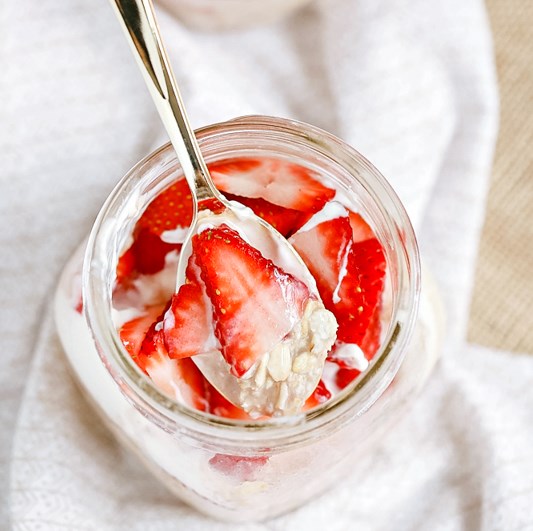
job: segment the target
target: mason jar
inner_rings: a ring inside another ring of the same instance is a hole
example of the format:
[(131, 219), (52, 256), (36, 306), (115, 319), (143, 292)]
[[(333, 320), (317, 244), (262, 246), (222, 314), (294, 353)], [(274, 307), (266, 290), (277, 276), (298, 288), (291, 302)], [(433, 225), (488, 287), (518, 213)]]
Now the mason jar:
[(188, 26), (201, 30), (219, 30), (242, 29), (248, 27), (272, 23), (288, 15), (312, 0), (159, 0), (160, 4), (180, 18)]
[(103, 206), (86, 245), (82, 245), (64, 269), (57, 291), (55, 309), (58, 331), (68, 359), (83, 391), (120, 441), (138, 455), (148, 468), (179, 498), (214, 518), (237, 522), (267, 519), (298, 507), (341, 481), (353, 463), (374, 450), (388, 428), (417, 396), (438, 357), (442, 321), (437, 296), (427, 275), (422, 275), (416, 239), (405, 210), (391, 186), (367, 160), (344, 142), (317, 128), (299, 122), (267, 117), (246, 117), (203, 128), (196, 133), (207, 164), (237, 157), (276, 158), (306, 167), (334, 183), (349, 198), (370, 225), (383, 247), (387, 268), (381, 315), (381, 345), (365, 371), (330, 400), (298, 415), (264, 420), (233, 420), (194, 410), (164, 394), (138, 369), (121, 342), (112, 318), (112, 295), (117, 263), (137, 220), (152, 199), (182, 175), (172, 147), (167, 144), (141, 161), (122, 179)]

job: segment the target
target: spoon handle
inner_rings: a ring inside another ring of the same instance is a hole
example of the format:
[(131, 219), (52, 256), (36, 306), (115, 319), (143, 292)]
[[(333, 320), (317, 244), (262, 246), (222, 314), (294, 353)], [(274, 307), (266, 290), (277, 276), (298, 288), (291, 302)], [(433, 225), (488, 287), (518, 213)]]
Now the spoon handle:
[(220, 196), (212, 181), (202, 156), (195, 136), (184, 110), (184, 106), (163, 45), (151, 0), (111, 0), (126, 35), (150, 93), (171, 140), (179, 161), (192, 192), (195, 210), (197, 210), (197, 200)]

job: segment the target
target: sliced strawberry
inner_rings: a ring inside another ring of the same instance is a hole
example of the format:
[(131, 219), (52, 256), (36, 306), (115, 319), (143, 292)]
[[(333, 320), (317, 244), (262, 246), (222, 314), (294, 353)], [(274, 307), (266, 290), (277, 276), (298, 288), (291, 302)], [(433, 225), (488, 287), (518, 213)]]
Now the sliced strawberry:
[(235, 376), (240, 377), (262, 356), (278, 344), (281, 339), (287, 335), (302, 316), (305, 302), (310, 298), (309, 290), (301, 281), (283, 271), (240, 237), (238, 233), (224, 224), (216, 228), (205, 230), (193, 238), (192, 246), (207, 292), (212, 304), (215, 321), (215, 333), (221, 343), (221, 351)]
[(313, 393), (306, 401), (303, 407), (304, 411), (315, 407), (325, 402), (330, 399), (332, 395), (326, 386), (322, 379), (320, 380), (317, 387)]
[(325, 213), (332, 216), (304, 231), (296, 233), (289, 239), (317, 281), (317, 287), (326, 308), (333, 312), (339, 325), (337, 339), (345, 343), (361, 344), (376, 306), (381, 296), (385, 271), (385, 260), (381, 246), (376, 238), (354, 243), (352, 239), (352, 229), (348, 215), (330, 202)]
[(334, 306), (334, 295), (349, 254), (353, 246), (350, 223), (348, 217), (338, 217), (324, 221), (314, 226), (310, 230), (294, 234), (289, 240), (303, 259), (316, 281), (322, 299), (326, 307), (331, 310)]
[(374, 238), (353, 245), (352, 251), (348, 257), (347, 268), (348, 273), (342, 282), (338, 294), (339, 301), (335, 305), (337, 318), (339, 325), (338, 340), (347, 343), (356, 343), (360, 346), (368, 328), (375, 309), (380, 300), (384, 285), (385, 267), (385, 260), (382, 247), (378, 240)]
[(213, 197), (214, 198), (210, 198), (204, 199), (199, 202), (199, 210), (203, 210), (207, 209), (211, 211), (216, 214), (220, 213), (225, 208), (221, 202), (217, 199)]
[(152, 322), (141, 344), (141, 347), (135, 359), (136, 362), (142, 370), (148, 374), (151, 372), (148, 370), (153, 368), (158, 364), (164, 362), (165, 358), (168, 358), (167, 350), (164, 341), (164, 337), (161, 331), (161, 316), (156, 321)]
[(145, 316), (130, 320), (122, 326), (119, 332), (120, 338), (126, 349), (134, 360), (137, 361), (138, 355), (139, 352), (147, 331), (153, 323), (153, 319), (149, 317)]
[(340, 368), (339, 369), (336, 374), (336, 379), (335, 377), (336, 385), (340, 388), (338, 389), (343, 389), (349, 385), (360, 373), (360, 371), (356, 369)]
[(132, 277), (135, 270), (135, 255), (131, 246), (127, 251), (122, 254), (118, 261), (116, 271), (116, 285), (127, 285)]
[(119, 336), (126, 349), (137, 363), (139, 351), (149, 329), (160, 317), (165, 308), (161, 306), (154, 306), (146, 309), (143, 315), (127, 322), (123, 324), (119, 332)]
[(117, 265), (116, 274), (115, 293), (131, 288), (131, 283), (139, 274), (152, 275), (164, 269), (167, 254), (174, 250), (180, 250), (181, 244), (172, 244), (164, 242), (159, 236), (145, 228), (138, 231), (133, 243), (120, 257)]
[(192, 220), (192, 201), (190, 191), (185, 179), (180, 179), (155, 197), (146, 209), (136, 224), (133, 233), (134, 240), (131, 246), (122, 254), (117, 265), (116, 278), (117, 289), (128, 288), (131, 280), (139, 274), (152, 275), (164, 269), (166, 255), (173, 250), (179, 250), (182, 245), (175, 243), (166, 243), (160, 236), (166, 231), (172, 231), (179, 227), (187, 228)]
[(349, 211), (349, 217), (350, 225), (352, 229), (352, 238), (355, 243), (363, 241), (374, 238), (375, 236), (372, 230), (366, 221), (362, 217), (360, 214)]
[(257, 216), (262, 218), (284, 236), (288, 237), (305, 223), (312, 214), (280, 206), (261, 198), (248, 198), (232, 194), (225, 194), (227, 199), (236, 201), (250, 208)]
[(262, 198), (277, 205), (296, 210), (307, 212), (317, 212), (328, 201), (334, 197), (336, 191), (323, 185), (312, 171), (302, 166), (290, 163), (279, 159), (265, 158), (260, 159), (243, 158), (239, 159), (230, 159), (208, 165), (211, 175), (216, 185), (226, 193), (237, 194), (250, 198)]
[(205, 378), (193, 362), (188, 358), (174, 360), (170, 358), (166, 349), (163, 332), (161, 328), (162, 322), (158, 321), (150, 327), (142, 344), (141, 349), (136, 359), (137, 364), (150, 376), (158, 388), (170, 396), (180, 399), (193, 408), (203, 411), (207, 411), (208, 405), (205, 395)]
[(145, 228), (138, 232), (132, 245), (131, 250), (135, 259), (135, 270), (139, 273), (149, 275), (154, 274), (160, 271), (164, 268), (166, 255), (173, 250), (180, 250), (181, 244), (172, 244), (164, 242), (159, 236)]
[(240, 481), (253, 481), (257, 479), (257, 474), (265, 465), (268, 461), (268, 456), (253, 456), (253, 457), (229, 455), (225, 454), (216, 454), (209, 460), (209, 464), (218, 471), (225, 475), (234, 477)]
[(147, 309), (145, 315), (129, 321), (122, 326), (119, 332), (119, 336), (125, 347), (141, 370), (147, 374), (162, 391), (172, 397), (178, 395), (185, 403), (194, 408), (205, 411), (209, 408), (205, 395), (205, 379), (197, 367), (190, 359), (176, 360), (170, 359), (165, 344), (162, 329), (162, 317), (169, 308), (154, 306)]
[(360, 345), (363, 352), (367, 360), (371, 360), (375, 356), (381, 345), (381, 306), (379, 303), (375, 309), (369, 323), (369, 325)]
[(205, 293), (205, 289), (200, 281), (197, 267), (194, 261), (194, 255), (191, 255), (186, 272), (186, 281), (172, 298), (170, 310), (164, 316), (164, 336), (169, 355), (173, 360), (192, 356), (203, 352), (210, 335), (211, 321), (210, 317), (211, 307)]
[(176, 229), (178, 227), (188, 227), (192, 220), (192, 199), (189, 187), (186, 180), (183, 178), (174, 183), (156, 196), (148, 206), (137, 223), (134, 232), (135, 237), (141, 231), (145, 229), (154, 234), (160, 236), (163, 232)]

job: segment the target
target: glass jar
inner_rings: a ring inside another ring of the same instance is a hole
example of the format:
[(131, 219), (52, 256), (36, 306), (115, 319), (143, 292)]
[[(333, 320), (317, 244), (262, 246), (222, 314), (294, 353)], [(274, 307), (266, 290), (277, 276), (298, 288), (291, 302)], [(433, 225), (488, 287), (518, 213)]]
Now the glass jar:
[(308, 3), (312, 0), (159, 0), (160, 4), (180, 18), (188, 26), (201, 30), (221, 30), (240, 29), (252, 26), (268, 24), (280, 19)]
[[(215, 518), (233, 521), (261, 520), (293, 509), (336, 484), (363, 453), (370, 452), (392, 421), (398, 418), (405, 405), (414, 399), (436, 361), (439, 342), (438, 305), (429, 282), (421, 292), (421, 270), (415, 237), (405, 210), (389, 184), (369, 162), (342, 141), (317, 128), (297, 122), (267, 117), (246, 117), (200, 129), (196, 135), (207, 163), (242, 156), (280, 158), (309, 168), (332, 179), (355, 203), (383, 245), (387, 263), (386, 320), (383, 324), (381, 347), (365, 372), (329, 401), (297, 416), (259, 421), (237, 421), (195, 411), (170, 399), (139, 371), (120, 341), (112, 320), (112, 291), (116, 264), (137, 219), (151, 200), (181, 174), (172, 148), (168, 145), (145, 158), (126, 175), (111, 194), (97, 218), (83, 259), (83, 245), (65, 268), (57, 291), (55, 308), (58, 331), (69, 361), (82, 387), (119, 439), (132, 449), (161, 480), (184, 501)], [(80, 309), (80, 295), (83, 284), (83, 313)]]

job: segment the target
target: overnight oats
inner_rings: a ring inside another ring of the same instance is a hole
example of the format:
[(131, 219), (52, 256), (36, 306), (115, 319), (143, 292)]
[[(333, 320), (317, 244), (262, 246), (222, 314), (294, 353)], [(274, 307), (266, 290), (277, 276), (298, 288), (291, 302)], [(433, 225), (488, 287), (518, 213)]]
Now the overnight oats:
[(159, 4), (163, 6), (170, 12), (176, 14), (186, 25), (202, 30), (221, 30), (238, 29), (272, 23), (290, 14), (310, 2), (312, 0), (159, 0)]
[[(368, 452), (424, 384), (436, 360), (440, 341), (438, 300), (424, 274), (423, 291), (416, 241), (406, 213), (389, 185), (363, 157), (336, 138), (314, 127), (288, 120), (250, 116), (199, 130), (198, 141), (215, 183), (229, 201), (235, 201), (272, 225), (295, 247), (307, 268), (299, 271), (284, 254), (238, 223), (206, 221), (187, 247), (184, 275), (178, 282), (178, 261), (192, 216), (192, 197), (170, 145), (144, 159), (122, 180), (103, 207), (85, 249), (83, 244), (64, 270), (56, 296), (56, 323), (68, 358), (80, 385), (116, 435), (180, 498), (215, 518), (237, 521), (261, 520), (293, 509), (340, 481), (351, 464)], [(216, 199), (204, 209), (217, 212)]]

